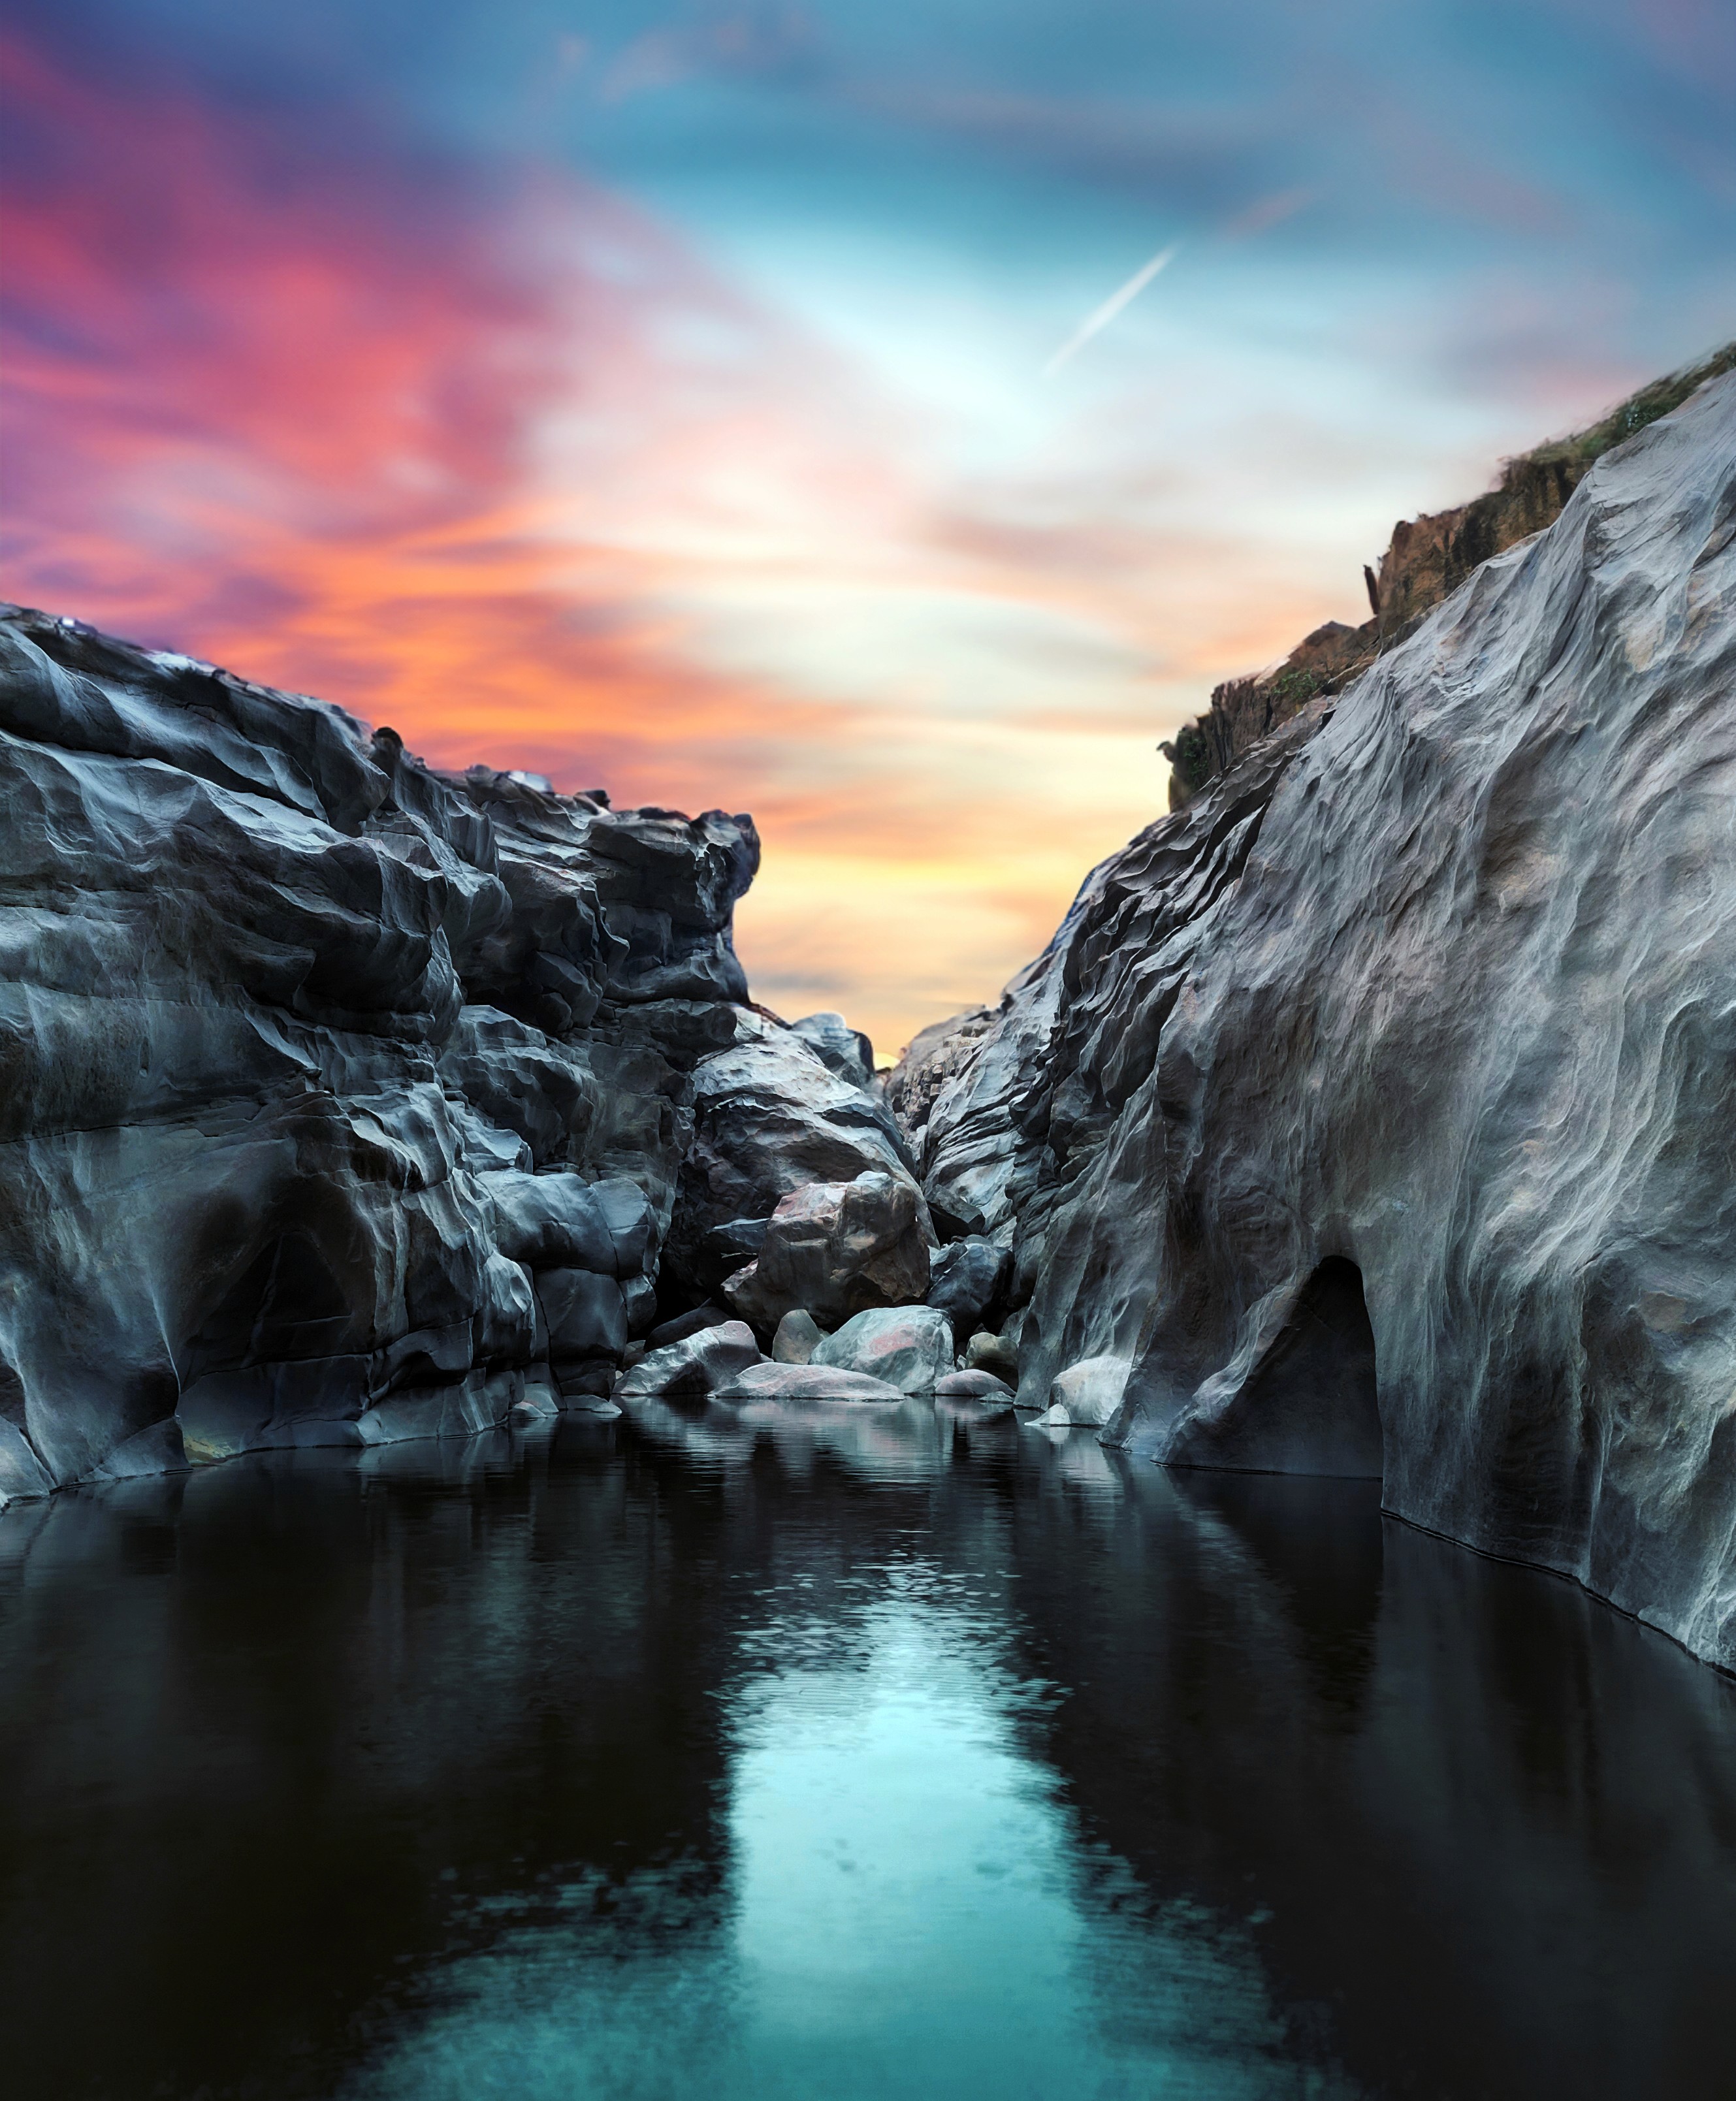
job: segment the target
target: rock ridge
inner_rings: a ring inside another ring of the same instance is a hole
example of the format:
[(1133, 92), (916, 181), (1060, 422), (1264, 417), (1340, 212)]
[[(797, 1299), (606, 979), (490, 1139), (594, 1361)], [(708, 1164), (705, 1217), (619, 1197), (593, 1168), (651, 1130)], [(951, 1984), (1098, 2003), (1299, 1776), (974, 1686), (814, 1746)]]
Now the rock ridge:
[(1172, 762), (1168, 806), (1178, 809), (1268, 733), (1317, 697), (1340, 692), (1387, 649), (1408, 638), (1427, 613), (1451, 594), (1481, 564), (1553, 523), (1583, 476), (1603, 454), (1680, 405), (1702, 384), (1736, 366), (1736, 343), (1641, 390), (1592, 427), (1504, 462), (1495, 488), (1463, 505), (1396, 524), (1377, 569), (1364, 570), (1372, 617), (1358, 626), (1329, 621), (1311, 632), (1280, 664), (1267, 671), (1226, 680), (1214, 688), (1208, 708), (1158, 748)]

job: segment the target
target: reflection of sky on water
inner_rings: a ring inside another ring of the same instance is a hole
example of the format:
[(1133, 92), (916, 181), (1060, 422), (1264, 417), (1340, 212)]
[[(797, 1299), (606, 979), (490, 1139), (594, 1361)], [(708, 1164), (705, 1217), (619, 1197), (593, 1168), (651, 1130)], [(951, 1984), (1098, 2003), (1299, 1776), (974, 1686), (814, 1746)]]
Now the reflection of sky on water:
[(1736, 1911), (1736, 1687), (1566, 1584), (1489, 1562), (1380, 1518), (1374, 1484), (1162, 1473), (1070, 1435), (931, 1408), (749, 1412), (716, 1408), (368, 1453), (284, 1453), (0, 1512), (0, 2083), (7, 2101), (95, 2101), (153, 2093), (285, 2101), (918, 2096), (1378, 2095), (1725, 2101)]
[(725, 1702), (731, 1868), (722, 1900), (684, 1888), (680, 1860), (605, 1901), (595, 1882), (563, 1890), (547, 1914), (439, 1975), (429, 2011), (350, 2092), (431, 2101), (474, 2094), (764, 2097), (1006, 2096), (1260, 2096), (1345, 2090), (1279, 2059), (1281, 2044), (1247, 1925), (1229, 1927), (1186, 1905), (1156, 1913), (1123, 1865), (1082, 1846), (1053, 1773), (1027, 1747), (1056, 1692), (1008, 1665), (1006, 1586), (910, 1559), (816, 1586), (803, 1577), (760, 1592)]

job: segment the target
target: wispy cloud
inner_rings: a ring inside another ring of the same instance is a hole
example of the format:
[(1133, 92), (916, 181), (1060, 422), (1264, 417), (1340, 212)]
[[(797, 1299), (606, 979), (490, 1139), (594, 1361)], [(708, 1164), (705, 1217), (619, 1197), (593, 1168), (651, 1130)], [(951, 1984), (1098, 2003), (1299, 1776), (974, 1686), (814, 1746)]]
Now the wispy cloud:
[(1171, 244), (1154, 255), (1086, 317), (1072, 335), (1058, 348), (1043, 369), (1045, 378), (1054, 376), (1093, 338), (1109, 325), (1169, 263), (1178, 251), (1178, 244)]

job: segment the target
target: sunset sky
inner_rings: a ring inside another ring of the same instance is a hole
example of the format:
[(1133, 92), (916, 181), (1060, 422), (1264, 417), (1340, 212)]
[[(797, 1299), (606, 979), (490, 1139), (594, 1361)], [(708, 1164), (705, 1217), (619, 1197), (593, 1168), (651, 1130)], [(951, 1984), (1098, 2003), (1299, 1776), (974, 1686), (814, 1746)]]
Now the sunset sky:
[[(1363, 617), (1361, 573), (1398, 518), (1474, 493), (1500, 456), (1586, 420), (1633, 386), (1736, 333), (1736, 14), (1725, 0), (1423, 1), (927, 0), (675, 7), (539, 0), (7, 0), (5, 21), (5, 595), (344, 703), (439, 763), (524, 766), (626, 803), (752, 812), (766, 856), (737, 931), (756, 996), (786, 1015), (840, 1006), (889, 1055), (923, 1023), (988, 997), (1043, 942), (1087, 866), (1162, 810), (1167, 768), (1154, 749), (1224, 676), (1268, 662), (1323, 618)], [(1087, 340), (1081, 325), (1166, 249), (1167, 264)]]

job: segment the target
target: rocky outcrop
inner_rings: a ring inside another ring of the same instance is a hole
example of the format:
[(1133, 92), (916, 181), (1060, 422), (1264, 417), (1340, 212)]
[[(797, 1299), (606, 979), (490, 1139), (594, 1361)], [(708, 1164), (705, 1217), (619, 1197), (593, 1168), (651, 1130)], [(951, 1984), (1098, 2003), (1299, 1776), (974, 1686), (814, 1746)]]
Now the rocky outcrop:
[(269, 1446), (380, 1441), (472, 1430), (508, 1416), (601, 1401), (636, 1337), (698, 1300), (748, 1259), (778, 1199), (801, 1183), (875, 1171), (898, 1179), (912, 1214), (923, 1211), (901, 1135), (862, 1080), (872, 1051), (833, 1015), (788, 1028), (751, 1008), (730, 939), (733, 909), (758, 865), (755, 829), (746, 817), (610, 809), (602, 794), (565, 797), (526, 774), (441, 775), (336, 709), (11, 608), (0, 626), (0, 1498)]
[(1389, 1509), (1486, 1550), (1560, 1570), (1723, 1665), (1736, 1665), (1736, 376), (1727, 376), (1596, 462), (1548, 529), (1490, 561), (1341, 695), (1315, 698), (1204, 791), (1092, 874), (1051, 946), (963, 1045), (915, 1131), (932, 1206), (974, 1212), (1013, 1245), (1022, 1405), (1042, 1409), (1067, 1387), (1126, 1380), (1107, 1437), (1171, 1463), (1382, 1474)]
[(1260, 674), (1224, 681), (1213, 690), (1209, 708), (1159, 748), (1171, 762), (1169, 804), (1175, 810), (1233, 765), (1251, 746), (1316, 698), (1339, 692), (1368, 668), (1382, 652), (1406, 638), (1426, 614), (1457, 589), (1482, 563), (1548, 526), (1560, 515), (1573, 491), (1597, 459), (1684, 402), (1700, 385), (1736, 366), (1736, 343), (1689, 368), (1651, 383), (1589, 428), (1505, 462), (1495, 488), (1464, 505), (1396, 524), (1377, 571), (1364, 570), (1373, 617), (1358, 627), (1331, 621), (1312, 632), (1281, 664)]

